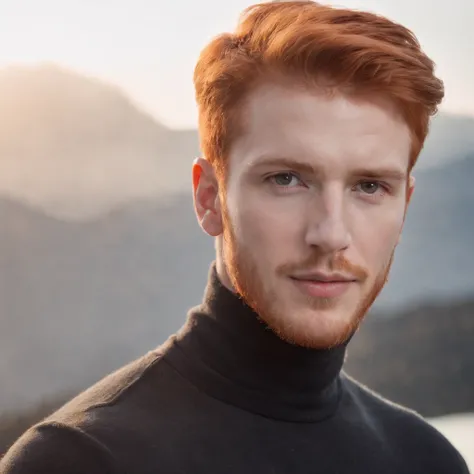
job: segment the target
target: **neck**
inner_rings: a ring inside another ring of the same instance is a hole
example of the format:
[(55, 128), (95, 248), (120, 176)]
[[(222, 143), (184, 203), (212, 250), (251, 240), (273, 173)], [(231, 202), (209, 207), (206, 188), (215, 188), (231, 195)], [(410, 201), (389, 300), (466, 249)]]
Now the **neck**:
[(215, 263), (211, 267), (208, 283), (202, 304), (189, 312), (187, 322), (170, 343), (167, 357), (196, 384), (210, 395), (264, 416), (292, 421), (313, 421), (326, 417), (335, 410), (339, 397), (339, 376), (344, 360), (346, 344), (326, 350), (314, 350), (292, 345), (280, 339), (259, 319), (258, 315), (220, 281)]

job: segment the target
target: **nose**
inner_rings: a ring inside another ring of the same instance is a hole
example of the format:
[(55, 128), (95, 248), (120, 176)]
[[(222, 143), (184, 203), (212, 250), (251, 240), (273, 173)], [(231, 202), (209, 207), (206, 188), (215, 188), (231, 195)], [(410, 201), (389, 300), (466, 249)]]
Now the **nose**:
[(317, 203), (313, 202), (309, 211), (309, 223), (306, 234), (306, 244), (312, 247), (317, 247), (320, 252), (326, 254), (336, 253), (347, 248), (351, 243), (351, 235), (349, 230), (344, 207), (344, 199), (343, 190), (338, 189), (327, 189), (316, 197)]

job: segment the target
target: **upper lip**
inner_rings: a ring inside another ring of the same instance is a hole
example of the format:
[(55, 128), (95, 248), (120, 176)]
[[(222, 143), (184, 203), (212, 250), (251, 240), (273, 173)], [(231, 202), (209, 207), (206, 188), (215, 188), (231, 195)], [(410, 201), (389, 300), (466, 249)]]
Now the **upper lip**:
[(291, 277), (298, 280), (308, 280), (326, 282), (351, 282), (356, 281), (356, 278), (338, 273), (310, 272), (312, 273), (307, 273), (295, 275)]

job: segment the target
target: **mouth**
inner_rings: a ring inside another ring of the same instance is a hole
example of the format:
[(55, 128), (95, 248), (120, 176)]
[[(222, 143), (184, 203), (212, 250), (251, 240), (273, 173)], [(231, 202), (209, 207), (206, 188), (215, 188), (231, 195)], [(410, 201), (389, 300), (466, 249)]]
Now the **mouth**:
[(342, 296), (352, 286), (357, 282), (357, 280), (347, 276), (336, 274), (329, 275), (325, 274), (309, 274), (305, 275), (291, 276), (290, 278), (301, 291), (307, 295), (319, 298), (334, 298)]

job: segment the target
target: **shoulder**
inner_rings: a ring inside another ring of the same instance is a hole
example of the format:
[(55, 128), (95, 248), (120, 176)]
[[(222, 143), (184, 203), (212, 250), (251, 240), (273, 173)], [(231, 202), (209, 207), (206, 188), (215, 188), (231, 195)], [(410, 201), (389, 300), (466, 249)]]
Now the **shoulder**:
[(150, 352), (110, 374), (71, 400), (51, 415), (25, 432), (11, 447), (0, 463), (0, 474), (21, 474), (71, 472), (70, 466), (74, 466), (74, 472), (83, 473), (119, 473), (116, 460), (118, 452), (110, 441), (119, 438), (121, 443), (131, 418), (134, 418), (140, 409), (141, 401), (149, 398), (148, 393), (156, 388), (153, 384), (163, 378), (162, 373), (166, 374), (166, 365), (162, 360), (159, 352)]
[(53, 414), (55, 418), (67, 416), (68, 413), (87, 410), (96, 407), (111, 406), (121, 402), (125, 402), (130, 396), (138, 391), (146, 390), (153, 373), (160, 369), (161, 355), (159, 352), (151, 351), (111, 373), (75, 397)]
[(447, 472), (459, 474), (469, 474), (466, 464), (461, 455), (448, 439), (424, 418), (418, 412), (391, 401), (370, 389), (346, 374), (343, 374), (343, 382), (345, 390), (345, 403), (357, 407), (357, 411), (364, 418), (364, 422), (369, 424), (398, 452), (409, 458), (416, 459), (421, 462), (428, 461), (433, 467), (432, 472)]
[(24, 433), (0, 461), (0, 474), (40, 474), (45, 473), (56, 474), (70, 472), (96, 474), (117, 474), (121, 473), (111, 453), (95, 439), (78, 428), (58, 423), (40, 423)]

